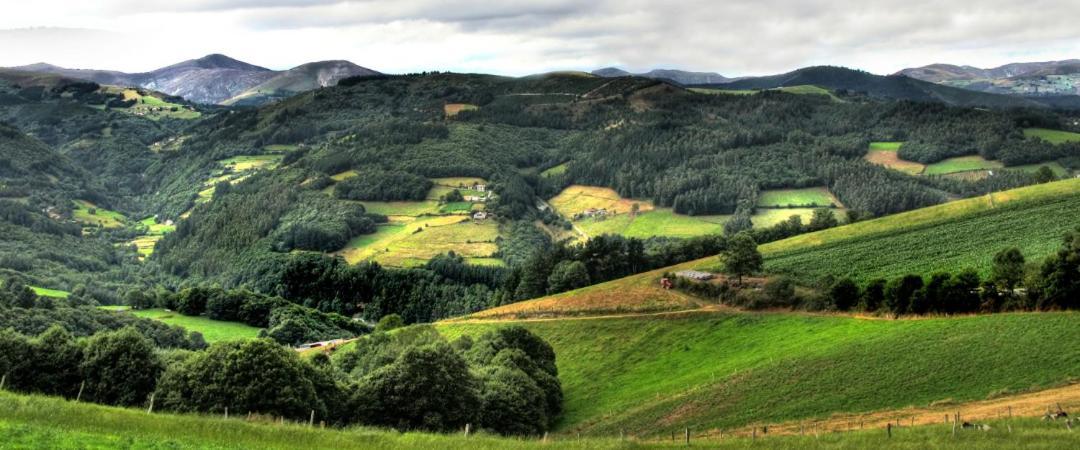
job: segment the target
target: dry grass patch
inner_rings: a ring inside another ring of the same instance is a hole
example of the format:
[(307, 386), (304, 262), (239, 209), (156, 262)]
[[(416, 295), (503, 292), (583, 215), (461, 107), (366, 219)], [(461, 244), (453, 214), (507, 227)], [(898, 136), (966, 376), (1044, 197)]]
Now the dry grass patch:
[(571, 217), (590, 208), (607, 209), (609, 213), (626, 213), (630, 212), (633, 204), (638, 204), (640, 213), (656, 209), (650, 201), (629, 199), (623, 198), (611, 188), (577, 185), (572, 185), (563, 190), (560, 194), (548, 201), (559, 213), (567, 217)]
[(903, 160), (899, 158), (897, 152), (893, 150), (872, 150), (864, 158), (870, 162), (913, 175), (917, 175), (922, 174), (926, 166), (920, 163)]
[(447, 117), (454, 117), (462, 111), (475, 110), (480, 109), (476, 105), (460, 103), (453, 103), (444, 105), (444, 112)]

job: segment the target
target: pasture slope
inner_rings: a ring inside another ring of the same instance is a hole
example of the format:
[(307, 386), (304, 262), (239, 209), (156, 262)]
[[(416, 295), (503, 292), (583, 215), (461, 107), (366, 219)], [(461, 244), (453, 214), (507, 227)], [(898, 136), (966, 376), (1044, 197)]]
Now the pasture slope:
[(145, 310), (119, 311), (116, 313), (129, 314), (161, 322), (171, 325), (179, 326), (189, 331), (198, 332), (202, 334), (205, 340), (209, 343), (224, 341), (256, 338), (261, 330), (243, 323), (214, 320), (200, 316), (188, 316), (162, 309), (147, 309)]
[[(1032, 415), (1052, 403), (1080, 409), (1080, 373), (1080, 349), (1067, 343), (1080, 342), (1080, 315), (1074, 312), (1006, 314), (900, 320), (825, 314), (738, 311), (658, 287), (658, 279), (665, 271), (716, 266), (716, 258), (707, 258), (566, 293), (505, 306), (435, 325), (446, 337), (477, 335), (493, 327), (515, 324), (527, 327), (554, 345), (566, 397), (566, 414), (557, 431), (565, 434), (663, 436), (689, 427), (704, 432), (745, 431), (755, 424), (792, 427), (801, 422), (828, 423), (834, 415), (876, 426), (898, 417), (917, 416), (922, 424), (953, 411), (977, 410), (992, 418), (1012, 405), (1020, 415), (1021, 393), (1032, 393), (1046, 403), (1025, 412)], [(776, 270), (796, 254), (805, 261), (795, 274), (847, 273), (849, 267), (875, 274), (878, 264), (899, 272), (881, 273), (891, 276), (939, 267), (963, 267), (950, 261), (966, 262), (983, 271), (999, 245), (1019, 245), (1029, 257), (1041, 257), (1059, 246), (1059, 233), (1076, 226), (1073, 214), (1080, 209), (1080, 180), (1068, 180), (962, 201), (809, 234), (763, 246), (768, 267)], [(909, 241), (923, 244), (925, 252), (908, 253)], [(978, 245), (949, 246), (962, 238), (974, 239)], [(996, 410), (979, 401), (998, 399)], [(863, 248), (878, 249), (868, 255)]]
[[(282, 424), (207, 416), (148, 413), (143, 409), (126, 409), (72, 402), (50, 397), (26, 396), (0, 392), (0, 442), (4, 448), (67, 448), (212, 449), (295, 449), (302, 441), (304, 449), (356, 449), (529, 449), (538, 448), (595, 449), (686, 448), (682, 434), (673, 443), (670, 439), (642, 440), (630, 436), (625, 439), (558, 436), (550, 436), (546, 441), (541, 438), (504, 438), (481, 434), (469, 436), (398, 432), (363, 428), (323, 429), (302, 424)], [(692, 445), (713, 448), (810, 449), (827, 448), (862, 448), (899, 449), (948, 447), (957, 449), (1012, 448), (1074, 448), (1079, 436), (1056, 424), (1048, 424), (1030, 419), (992, 420), (990, 432), (963, 431), (954, 437), (945, 425), (895, 428), (890, 439), (881, 429), (800, 436), (770, 434), (756, 439), (742, 437), (708, 438), (692, 430)]]
[(880, 277), (892, 277), (907, 273), (928, 274), (937, 271), (956, 272), (970, 266), (987, 275), (994, 253), (1012, 246), (1020, 248), (1029, 260), (1038, 261), (1058, 249), (1064, 233), (1080, 226), (1076, 219), (1080, 206), (1080, 178), (1062, 181), (1026, 187), (948, 203), (803, 235), (763, 245), (760, 249), (766, 257), (766, 270), (775, 273), (785, 273), (807, 281), (816, 280), (825, 275), (846, 276), (862, 281)]

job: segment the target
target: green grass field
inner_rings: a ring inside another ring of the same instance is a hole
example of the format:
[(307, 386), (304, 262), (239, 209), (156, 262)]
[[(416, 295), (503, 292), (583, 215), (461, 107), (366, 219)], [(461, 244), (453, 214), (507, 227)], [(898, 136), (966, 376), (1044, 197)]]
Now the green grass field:
[(124, 226), (124, 223), (127, 219), (123, 214), (98, 207), (92, 203), (82, 200), (74, 200), (73, 218), (77, 221), (87, 224), (95, 225), (104, 228), (119, 228)]
[[(296, 449), (299, 443), (309, 449), (520, 449), (543, 448), (594, 449), (686, 448), (681, 435), (673, 443), (669, 439), (642, 441), (630, 436), (626, 439), (553, 436), (545, 443), (539, 438), (503, 438), (480, 434), (471, 436), (397, 432), (362, 428), (326, 429), (308, 427), (304, 424), (277, 424), (207, 416), (170, 414), (147, 414), (145, 409), (126, 409), (72, 402), (50, 397), (19, 395), (0, 391), (0, 442), (3, 448), (77, 449), (110, 449), (114, 448), (183, 450), (192, 449)], [(1080, 438), (1059, 424), (1048, 424), (1029, 419), (1016, 419), (1008, 422), (993, 420), (991, 432), (962, 432), (953, 437), (948, 427), (942, 425), (894, 429), (891, 439), (880, 429), (846, 433), (823, 433), (817, 436), (770, 436), (704, 439), (696, 429), (692, 431), (691, 445), (713, 448), (810, 449), (825, 448), (879, 448), (884, 449), (947, 448), (968, 449), (1004, 448), (1075, 448)]]
[(274, 154), (254, 155), (246, 155), (238, 156), (219, 161), (219, 164), (226, 168), (230, 168), (237, 172), (260, 169), (273, 169), (279, 165), (283, 157), (279, 152)]
[(1058, 162), (1054, 162), (1030, 164), (1024, 165), (1007, 167), (1007, 169), (1014, 170), (1022, 170), (1026, 172), (1034, 172), (1045, 166), (1050, 168), (1057, 178), (1063, 178), (1068, 177), (1070, 173), (1068, 169), (1067, 169)]
[(250, 339), (258, 336), (260, 329), (242, 323), (211, 320), (205, 317), (197, 317), (187, 316), (162, 309), (149, 309), (147, 310), (131, 310), (130, 314), (140, 317), (154, 320), (171, 325), (177, 325), (187, 330), (201, 333), (207, 342), (214, 342), (243, 339)]
[(567, 164), (563, 163), (550, 168), (541, 172), (541, 176), (546, 178), (551, 177), (557, 176), (566, 173), (567, 169)]
[(414, 217), (429, 214), (437, 214), (439, 210), (439, 205), (437, 201), (409, 202), (391, 202), (363, 201), (362, 203), (367, 211), (378, 214), (390, 216), (410, 216)]
[(1070, 142), (1080, 142), (1080, 133), (1076, 133), (1064, 131), (1038, 128), (1028, 128), (1024, 130), (1025, 136), (1029, 138), (1036, 138), (1044, 140), (1053, 144), (1058, 144)]
[(149, 217), (139, 222), (141, 224), (147, 227), (149, 235), (163, 235), (175, 231), (176, 227), (175, 225), (170, 225), (159, 223), (155, 217)]
[(990, 170), (1004, 167), (1003, 164), (997, 161), (990, 161), (985, 159), (980, 156), (965, 156), (961, 157), (949, 158), (936, 163), (927, 165), (924, 174), (927, 175), (941, 175), (953, 173), (980, 170)]
[(33, 286), (28, 286), (33, 290), (36, 295), (43, 297), (47, 297), (65, 299), (70, 296), (70, 292)]
[(375, 234), (358, 236), (349, 242), (344, 249), (336, 252), (351, 264), (372, 260), (384, 265), (398, 267), (411, 267), (421, 265), (437, 255), (451, 251), (466, 258), (475, 259), (486, 265), (494, 264), (492, 256), (497, 250), (496, 239), (500, 233), (498, 223), (491, 220), (476, 222), (460, 215), (403, 218), (399, 221), (384, 225), (380, 225)]
[(766, 269), (771, 272), (792, 274), (805, 280), (815, 280), (824, 275), (847, 276), (864, 281), (877, 277), (892, 277), (905, 273), (928, 274), (937, 271), (955, 272), (971, 266), (986, 275), (994, 254), (1011, 246), (1019, 247), (1029, 260), (1036, 261), (1057, 250), (1064, 232), (1077, 228), (1076, 212), (1080, 210), (1080, 180), (1070, 180), (1027, 187), (949, 203), (795, 237), (761, 246), (761, 250), (766, 257)]
[(153, 95), (141, 95), (138, 90), (125, 88), (116, 89), (112, 88), (106, 89), (123, 95), (124, 100), (135, 100), (135, 104), (129, 108), (120, 108), (116, 110), (122, 111), (156, 120), (163, 118), (169, 118), (185, 120), (192, 120), (201, 117), (201, 113), (190, 109), (184, 105), (167, 102), (164, 100)]
[(724, 224), (729, 216), (689, 216), (676, 214), (669, 208), (658, 208), (650, 211), (639, 213), (634, 217), (627, 213), (605, 218), (588, 218), (573, 222), (590, 236), (599, 236), (605, 234), (616, 234), (628, 237), (645, 238), (653, 236), (688, 237), (722, 233)]
[[(827, 418), (834, 413), (865, 413), (949, 401), (960, 402), (985, 399), (991, 394), (1054, 386), (1080, 375), (1080, 346), (1059, 346), (1060, 342), (1080, 342), (1077, 313), (1007, 314), (914, 320), (870, 320), (839, 316), (778, 313), (703, 312), (658, 316), (518, 322), (553, 344), (565, 395), (565, 416), (558, 431), (613, 435), (623, 429), (639, 435), (663, 435), (689, 427), (696, 429), (729, 428), (751, 424)], [(467, 323), (440, 323), (437, 328), (449, 337), (478, 334), (508, 322)]]
[(802, 189), (792, 189), (770, 190), (762, 191), (757, 203), (757, 207), (770, 208), (801, 207), (828, 207), (834, 205), (840, 205), (840, 203), (827, 188), (804, 188)]

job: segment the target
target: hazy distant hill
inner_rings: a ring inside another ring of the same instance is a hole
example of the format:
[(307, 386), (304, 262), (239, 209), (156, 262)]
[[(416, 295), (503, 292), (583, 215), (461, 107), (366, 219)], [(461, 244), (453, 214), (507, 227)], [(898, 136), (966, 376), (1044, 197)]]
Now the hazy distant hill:
[(646, 73), (634, 74), (618, 68), (610, 67), (593, 71), (591, 74), (603, 77), (612, 77), (637, 76), (654, 79), (662, 79), (674, 81), (681, 84), (688, 85), (694, 85), (724, 83), (735, 80), (719, 74), (711, 72), (692, 72), (679, 70), (665, 69), (656, 69)]
[(192, 102), (209, 104), (238, 102), (234, 97), (242, 97), (243, 103), (261, 103), (278, 99), (299, 92), (334, 84), (342, 78), (358, 75), (370, 75), (376, 72), (345, 61), (333, 61), (310, 63), (285, 71), (275, 71), (243, 62), (220, 54), (213, 54), (201, 58), (186, 61), (145, 73), (126, 73), (117, 71), (72, 69), (41, 63), (14, 68), (19, 70), (54, 74), (93, 81), (101, 84), (142, 87), (182, 97)]
[(922, 67), (904, 69), (897, 73), (922, 80), (977, 91), (1002, 94), (1014, 94), (1030, 96), (1080, 95), (1080, 59), (1025, 63), (1014, 63), (994, 68), (986, 69), (969, 66), (959, 66), (947, 64), (935, 64)]
[(334, 85), (342, 79), (354, 76), (369, 75), (377, 75), (378, 72), (359, 66), (351, 62), (342, 60), (309, 63), (281, 72), (277, 72), (275, 76), (230, 98), (222, 103), (231, 104), (260, 104), (279, 99), (300, 92)]
[(759, 89), (771, 89), (790, 86), (813, 85), (836, 91), (845, 91), (863, 94), (874, 97), (921, 101), (940, 101), (951, 105), (987, 107), (1045, 107), (1076, 108), (1080, 107), (1080, 98), (1060, 97), (1040, 99), (973, 91), (929, 82), (902, 75), (881, 76), (842, 67), (819, 66), (805, 68), (779, 75), (749, 78), (728, 83), (711, 85), (718, 88), (736, 90)]

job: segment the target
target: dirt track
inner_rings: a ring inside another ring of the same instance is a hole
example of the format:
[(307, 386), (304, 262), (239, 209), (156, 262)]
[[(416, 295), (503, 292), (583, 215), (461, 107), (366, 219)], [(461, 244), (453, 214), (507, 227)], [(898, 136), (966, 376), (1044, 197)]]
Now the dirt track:
[[(884, 428), (889, 422), (896, 426), (898, 420), (901, 427), (936, 424), (944, 423), (946, 414), (952, 419), (952, 414), (959, 412), (962, 421), (975, 422), (984, 420), (1009, 418), (1010, 410), (1013, 417), (1041, 417), (1047, 412), (1048, 408), (1057, 409), (1058, 405), (1071, 414), (1080, 413), (1080, 384), (1072, 384), (1066, 386), (987, 400), (930, 407), (880, 411), (863, 414), (838, 414), (825, 419), (757, 425), (759, 435), (762, 425), (768, 425), (768, 434), (784, 434), (788, 435), (838, 432), (864, 429)], [(751, 436), (754, 426), (722, 431), (724, 436)], [(704, 437), (720, 438), (720, 430), (709, 430)]]

